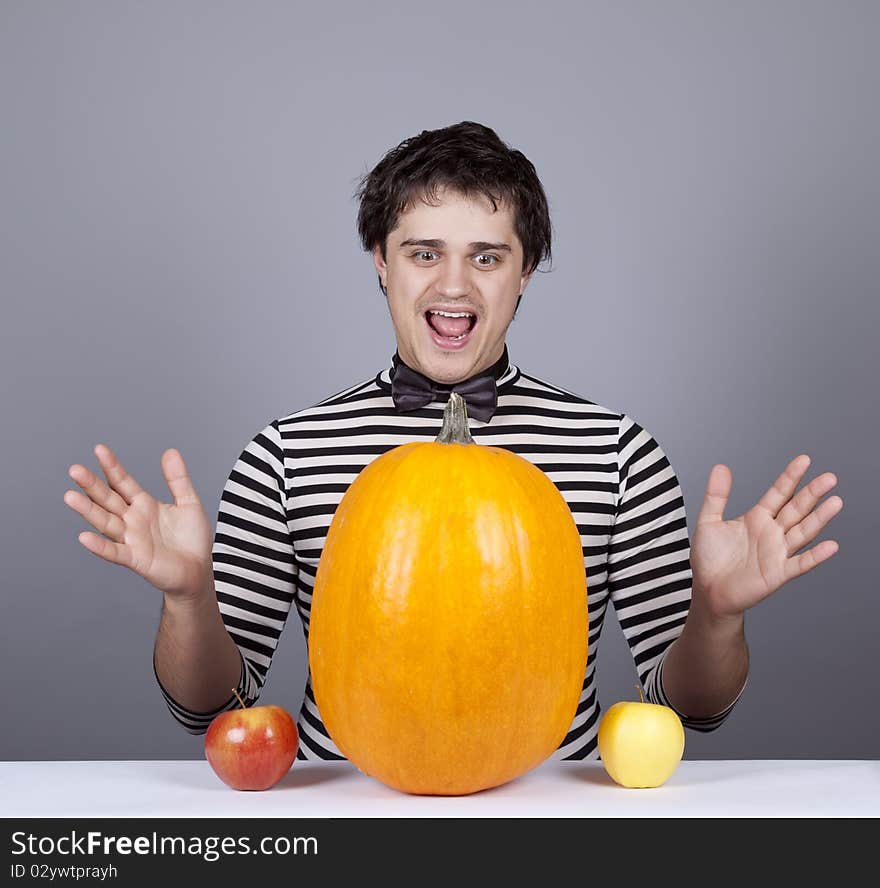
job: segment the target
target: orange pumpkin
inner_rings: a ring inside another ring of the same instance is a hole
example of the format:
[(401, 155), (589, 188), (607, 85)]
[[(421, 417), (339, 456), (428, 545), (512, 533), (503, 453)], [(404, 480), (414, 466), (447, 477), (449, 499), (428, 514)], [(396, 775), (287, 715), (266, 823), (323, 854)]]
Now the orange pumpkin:
[(327, 730), (341, 752), (363, 772), (396, 789), (415, 794), (461, 795), (502, 784), (540, 764), (560, 745), (574, 718), (586, 669), (588, 626), (586, 577), (579, 533), (566, 501), (546, 475), (525, 459), (505, 449), (475, 444), (469, 434), (464, 400), (452, 393), (438, 440), (398, 445), (366, 466), (347, 490), (331, 523), (315, 580), (307, 652), (315, 698)]

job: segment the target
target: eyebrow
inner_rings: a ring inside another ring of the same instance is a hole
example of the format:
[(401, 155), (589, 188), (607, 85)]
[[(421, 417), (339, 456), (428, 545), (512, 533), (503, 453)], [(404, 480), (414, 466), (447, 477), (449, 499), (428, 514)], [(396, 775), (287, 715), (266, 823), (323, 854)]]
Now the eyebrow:
[[(421, 246), (430, 248), (441, 249), (446, 248), (446, 242), (441, 239), (421, 239), (409, 238), (400, 243), (400, 249), (410, 246)], [(506, 243), (496, 243), (477, 241), (468, 244), (468, 248), (474, 251), (495, 250), (500, 250), (512, 252), (511, 246)]]

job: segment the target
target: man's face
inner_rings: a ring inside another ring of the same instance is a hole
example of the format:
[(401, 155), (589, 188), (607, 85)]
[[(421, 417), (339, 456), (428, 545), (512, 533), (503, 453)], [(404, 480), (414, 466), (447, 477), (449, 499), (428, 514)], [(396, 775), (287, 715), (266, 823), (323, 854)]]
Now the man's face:
[[(522, 293), (531, 274), (523, 274), (523, 248), (515, 232), (511, 208), (502, 201), (494, 213), (491, 204), (481, 196), (471, 199), (451, 190), (438, 190), (438, 206), (431, 206), (420, 200), (401, 215), (396, 228), (388, 234), (385, 262), (378, 247), (373, 250), (374, 263), (385, 289), (400, 356), (407, 365), (438, 382), (455, 383), (486, 369), (502, 356), (506, 332), (516, 307), (518, 294)], [(438, 311), (455, 314), (467, 313), (468, 317), (445, 317), (432, 313)]]

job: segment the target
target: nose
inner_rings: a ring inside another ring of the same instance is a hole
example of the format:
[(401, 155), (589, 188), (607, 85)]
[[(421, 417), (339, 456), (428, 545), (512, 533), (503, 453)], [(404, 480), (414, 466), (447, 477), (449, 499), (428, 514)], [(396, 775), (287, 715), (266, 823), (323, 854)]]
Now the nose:
[(437, 293), (444, 298), (454, 298), (467, 295), (471, 290), (471, 281), (466, 259), (451, 256), (438, 265), (439, 275), (437, 282)]

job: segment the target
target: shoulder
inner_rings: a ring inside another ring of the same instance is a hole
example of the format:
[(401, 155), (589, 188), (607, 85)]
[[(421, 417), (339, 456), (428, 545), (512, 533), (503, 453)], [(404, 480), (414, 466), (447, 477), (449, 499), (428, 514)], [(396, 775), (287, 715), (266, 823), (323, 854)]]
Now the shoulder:
[(596, 419), (619, 423), (626, 416), (616, 408), (603, 405), (592, 399), (520, 369), (509, 390), (510, 394), (522, 398), (529, 398), (536, 404), (543, 401), (566, 410), (590, 416)]
[(370, 377), (324, 398), (308, 406), (277, 416), (266, 422), (262, 426), (248, 441), (242, 452), (242, 457), (246, 459), (248, 454), (258, 457), (280, 469), (283, 463), (285, 431), (299, 422), (312, 419), (328, 419), (339, 414), (348, 405), (354, 405), (385, 394), (376, 382), (376, 377)]
[(609, 430), (613, 429), (616, 435), (618, 452), (625, 452), (627, 456), (646, 446), (652, 449), (659, 446), (653, 435), (631, 414), (615, 406), (607, 406), (588, 397), (520, 369), (509, 391), (512, 395), (529, 400), (529, 404), (534, 407), (544, 404), (549, 409), (586, 419)]
[(327, 396), (312, 404), (280, 416), (273, 422), (280, 428), (305, 419), (327, 417), (348, 407), (360, 405), (373, 399), (383, 397), (387, 392), (379, 385), (377, 376), (371, 376), (332, 394)]

